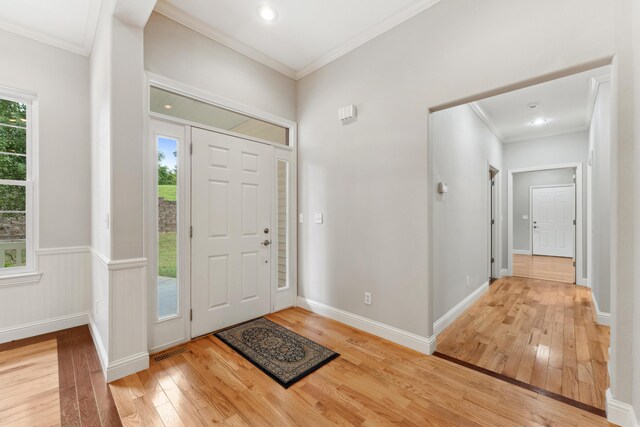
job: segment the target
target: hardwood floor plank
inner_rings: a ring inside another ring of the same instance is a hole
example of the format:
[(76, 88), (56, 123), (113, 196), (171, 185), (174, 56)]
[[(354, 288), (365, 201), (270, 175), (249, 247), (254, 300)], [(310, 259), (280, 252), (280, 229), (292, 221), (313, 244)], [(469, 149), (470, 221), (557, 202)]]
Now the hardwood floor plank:
[(494, 282), (485, 296), (477, 301), (438, 337), (438, 351), (452, 357), (566, 397), (601, 409), (605, 408), (605, 395), (609, 380), (606, 364), (609, 335), (609, 327), (596, 324), (590, 289), (575, 285), (521, 277), (507, 277)]
[[(327, 425), (380, 426), (394, 424), (424, 426), (428, 425), (473, 426), (524, 426), (528, 425), (607, 426), (607, 422), (602, 418), (552, 399), (434, 357), (427, 356), (314, 314), (296, 308), (269, 315), (269, 319), (340, 353), (340, 357), (286, 389), (282, 387), (230, 348), (210, 335), (186, 344), (188, 351), (158, 363), (151, 361), (150, 369), (137, 374), (135, 378), (117, 381), (111, 387), (124, 425), (153, 425), (159, 421), (166, 425), (209, 425), (216, 424), (249, 426)], [(529, 334), (522, 333), (509, 338), (509, 333), (503, 333), (495, 343), (498, 349), (523, 347), (529, 343)], [(512, 300), (508, 298), (499, 303), (504, 310), (501, 323), (512, 308), (505, 308)], [(477, 324), (466, 319), (468, 325)]]

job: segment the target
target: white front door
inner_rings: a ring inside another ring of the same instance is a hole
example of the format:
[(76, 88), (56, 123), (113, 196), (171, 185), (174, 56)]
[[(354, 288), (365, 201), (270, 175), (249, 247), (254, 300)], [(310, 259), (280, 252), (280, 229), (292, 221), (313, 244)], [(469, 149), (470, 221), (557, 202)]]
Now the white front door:
[(271, 185), (273, 173), (273, 148), (267, 145), (219, 133), (192, 128), (193, 153), (192, 158), (192, 316), (192, 338), (269, 313), (271, 306), (271, 262), (270, 258), (271, 224)]
[(564, 257), (574, 257), (575, 239), (575, 186), (563, 186), (539, 188), (532, 188), (531, 192), (532, 206), (532, 213), (533, 255), (540, 255)]

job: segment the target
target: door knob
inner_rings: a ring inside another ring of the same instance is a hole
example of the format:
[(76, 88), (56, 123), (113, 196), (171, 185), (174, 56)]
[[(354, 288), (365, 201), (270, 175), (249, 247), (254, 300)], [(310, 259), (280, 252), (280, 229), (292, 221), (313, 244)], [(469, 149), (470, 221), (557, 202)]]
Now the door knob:
[(271, 241), (269, 240), (265, 240), (260, 244), (266, 247), (270, 245), (271, 243)]
[(268, 234), (270, 232), (269, 228), (265, 228), (264, 230), (264, 234)]

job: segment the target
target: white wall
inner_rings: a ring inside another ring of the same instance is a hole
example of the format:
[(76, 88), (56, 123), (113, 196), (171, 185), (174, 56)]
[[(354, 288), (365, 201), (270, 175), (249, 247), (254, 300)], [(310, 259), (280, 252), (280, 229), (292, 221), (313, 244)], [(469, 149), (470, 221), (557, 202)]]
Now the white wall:
[(443, 180), (447, 183), (449, 191), (444, 196), (434, 191), (433, 208), (433, 240), (439, 243), (433, 252), (434, 298), (434, 319), (439, 319), (466, 297), (488, 281), (488, 248), (489, 224), (488, 207), (490, 195), (488, 191), (489, 164), (503, 172), (503, 145), (467, 104), (435, 113), (431, 117), (431, 136), (434, 184)]
[[(514, 174), (513, 179), (513, 249), (521, 251), (532, 251), (531, 233), (531, 222), (530, 199), (532, 186), (554, 185), (567, 184), (574, 184), (573, 177), (576, 169), (568, 168), (567, 169), (545, 170), (541, 171), (518, 173)], [(525, 214), (530, 219), (522, 219)]]
[(611, 184), (611, 171), (610, 114), (611, 110), (610, 99), (610, 83), (604, 83), (599, 86), (589, 134), (589, 151), (593, 150), (592, 165), (587, 167), (587, 175), (588, 185), (591, 185), (593, 196), (591, 200), (592, 247), (591, 286), (598, 305), (599, 310), (606, 313), (610, 313), (610, 216), (611, 196), (609, 191)]
[(39, 218), (39, 248), (56, 249), (37, 252), (39, 270), (43, 275), (40, 283), (6, 288), (0, 286), (0, 341), (25, 336), (44, 329), (32, 329), (38, 324), (56, 328), (52, 320), (71, 317), (77, 322), (86, 323), (86, 313), (89, 308), (89, 270), (81, 265), (87, 254), (86, 248), (90, 243), (89, 128), (89, 63), (88, 58), (0, 30), (0, 48), (3, 64), (0, 68), (0, 86), (36, 93), (39, 105), (38, 176), (39, 193), (36, 202)]
[[(568, 134), (504, 144), (504, 160), (506, 169), (515, 169), (573, 163), (583, 163), (583, 213), (587, 212), (586, 205), (586, 168), (588, 157), (589, 132), (580, 132)], [(507, 265), (508, 250), (507, 232), (505, 227), (503, 236), (503, 265)], [(583, 258), (586, 262), (586, 214), (584, 214), (583, 223)], [(503, 200), (507, 201), (507, 176), (506, 173), (503, 177)], [(583, 261), (583, 270), (582, 275), (578, 275), (579, 279), (586, 277), (587, 269), (587, 263)], [(507, 217), (507, 203), (504, 203), (503, 216)], [(504, 227), (508, 226), (505, 221)]]
[(293, 121), (296, 119), (296, 86), (295, 81), (273, 70), (157, 13), (153, 13), (145, 27), (144, 38), (144, 65), (146, 70), (202, 90)]

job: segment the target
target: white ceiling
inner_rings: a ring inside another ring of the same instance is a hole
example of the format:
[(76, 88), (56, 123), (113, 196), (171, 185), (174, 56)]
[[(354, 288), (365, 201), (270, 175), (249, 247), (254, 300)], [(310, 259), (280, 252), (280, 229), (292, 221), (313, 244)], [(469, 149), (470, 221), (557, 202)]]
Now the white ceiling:
[[(511, 142), (588, 130), (595, 100), (597, 82), (607, 78), (609, 71), (609, 67), (601, 68), (532, 86), (479, 101), (471, 105), (483, 120), (503, 142)], [(537, 118), (544, 118), (548, 120), (544, 125), (535, 126), (530, 123)], [(530, 108), (530, 104), (537, 104), (536, 108)]]
[(27, 37), (77, 53), (89, 56), (96, 28), (102, 0), (0, 0), (0, 28)]
[[(158, 0), (156, 11), (222, 43), (293, 78), (301, 78), (431, 6), (440, 0), (219, 0)], [(256, 13), (261, 5), (273, 6), (278, 14), (277, 21), (270, 23), (262, 21)]]

